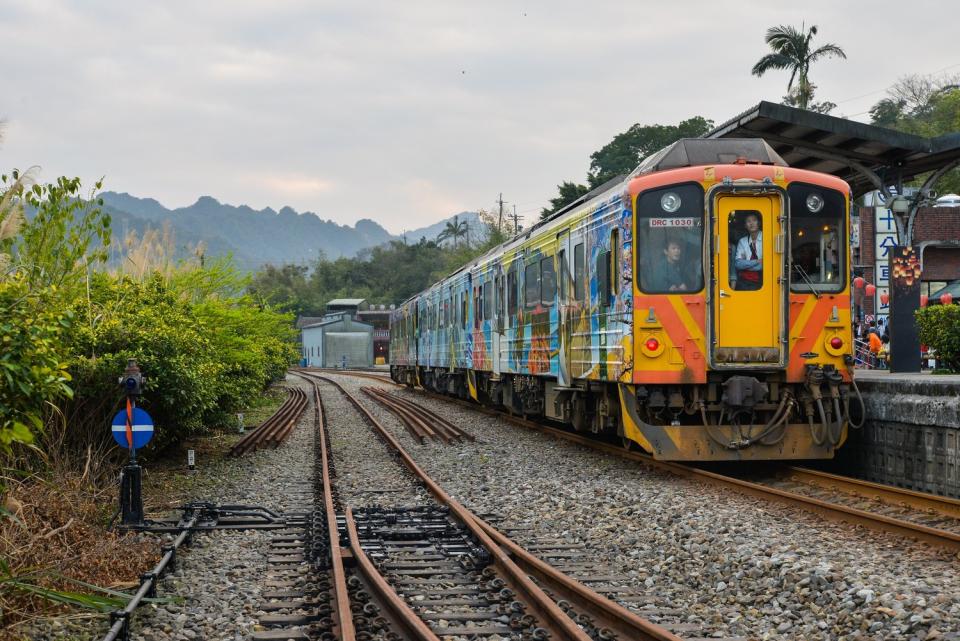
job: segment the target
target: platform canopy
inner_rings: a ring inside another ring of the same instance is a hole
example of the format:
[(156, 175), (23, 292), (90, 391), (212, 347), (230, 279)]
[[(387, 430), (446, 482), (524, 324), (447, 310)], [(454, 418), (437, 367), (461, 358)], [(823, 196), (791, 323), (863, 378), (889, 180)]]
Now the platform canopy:
[(933, 138), (926, 138), (833, 116), (821, 114), (784, 105), (764, 101), (710, 131), (703, 137), (711, 139), (742, 138), (759, 138), (764, 140), (792, 167), (822, 172), (840, 177), (850, 184), (855, 197), (876, 189), (882, 190), (924, 173), (946, 169), (960, 161), (960, 132)]

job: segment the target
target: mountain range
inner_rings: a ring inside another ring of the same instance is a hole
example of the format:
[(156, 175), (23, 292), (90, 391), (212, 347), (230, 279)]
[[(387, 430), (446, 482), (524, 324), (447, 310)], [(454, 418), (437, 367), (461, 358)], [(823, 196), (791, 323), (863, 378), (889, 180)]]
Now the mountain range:
[[(126, 193), (102, 192), (103, 209), (111, 215), (114, 236), (121, 240), (134, 230), (141, 238), (146, 230), (167, 227), (173, 232), (178, 254), (186, 255), (188, 246), (195, 246), (202, 241), (206, 248), (205, 254), (210, 257), (231, 254), (240, 269), (253, 270), (265, 264), (311, 263), (321, 256), (331, 259), (355, 255), (361, 250), (404, 238), (413, 244), (423, 237), (432, 241), (441, 233), (452, 216), (429, 226), (406, 232), (403, 236), (393, 235), (372, 219), (360, 219), (354, 226), (340, 225), (310, 212), (299, 212), (286, 206), (277, 211), (271, 208), (256, 210), (245, 205), (237, 206), (222, 203), (210, 196), (203, 196), (190, 206), (173, 209), (166, 208), (155, 199), (136, 197)], [(472, 238), (476, 238), (482, 227), (476, 212), (460, 212), (457, 219), (469, 223)]]

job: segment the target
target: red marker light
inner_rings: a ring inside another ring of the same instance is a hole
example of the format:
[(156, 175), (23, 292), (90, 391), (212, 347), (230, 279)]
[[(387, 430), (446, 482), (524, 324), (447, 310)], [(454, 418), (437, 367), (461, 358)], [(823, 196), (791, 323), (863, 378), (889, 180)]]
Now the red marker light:
[(833, 349), (838, 350), (843, 346), (843, 341), (841, 337), (835, 336), (830, 341), (830, 345)]
[(655, 352), (659, 347), (659, 341), (655, 338), (651, 337), (646, 340), (645, 345), (646, 349), (651, 352)]

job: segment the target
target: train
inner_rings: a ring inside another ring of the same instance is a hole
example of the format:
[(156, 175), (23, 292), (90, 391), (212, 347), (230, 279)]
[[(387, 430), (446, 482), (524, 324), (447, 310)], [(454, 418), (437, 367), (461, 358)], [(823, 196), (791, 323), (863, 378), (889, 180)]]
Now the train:
[(850, 186), (838, 177), (788, 166), (763, 139), (744, 139), (683, 139), (642, 160), (633, 172), (603, 185), (400, 304), (390, 317), (390, 369), (393, 380), (490, 405), (514, 414), (567, 424), (573, 430), (602, 435), (665, 461), (748, 461), (832, 458), (845, 441), (859, 397), (853, 376), (850, 281)]

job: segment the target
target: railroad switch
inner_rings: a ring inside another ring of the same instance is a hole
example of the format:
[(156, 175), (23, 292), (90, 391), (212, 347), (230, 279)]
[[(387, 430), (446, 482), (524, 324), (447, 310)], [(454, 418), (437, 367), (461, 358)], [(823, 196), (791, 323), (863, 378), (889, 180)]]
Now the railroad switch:
[[(281, 529), (290, 525), (287, 517), (262, 506), (232, 505), (218, 505), (207, 502), (192, 502), (178, 508), (183, 514), (178, 518), (148, 520), (136, 525), (120, 525), (121, 529), (134, 530), (144, 532), (169, 533), (220, 530), (269, 529)], [(191, 520), (195, 515), (197, 520)], [(290, 516), (295, 520), (296, 516)]]

